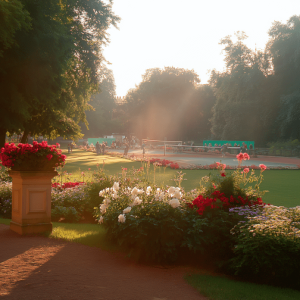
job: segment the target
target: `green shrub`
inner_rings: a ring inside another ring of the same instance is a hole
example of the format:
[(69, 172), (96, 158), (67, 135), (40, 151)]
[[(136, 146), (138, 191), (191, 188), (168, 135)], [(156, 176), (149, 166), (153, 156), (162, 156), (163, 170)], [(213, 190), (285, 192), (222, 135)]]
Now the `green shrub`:
[(51, 196), (52, 200), (51, 204), (51, 208), (54, 209), (58, 206), (61, 207), (74, 207), (78, 213), (82, 214), (85, 211), (86, 203), (85, 191), (84, 193), (85, 186), (84, 185), (80, 185), (73, 188), (67, 188), (62, 190), (60, 189), (54, 189), (52, 188)]
[(1, 182), (0, 180), (0, 217), (7, 218), (11, 218), (12, 210), (12, 183), (10, 182)]
[(177, 259), (178, 253), (184, 242), (186, 231), (190, 226), (189, 210), (186, 204), (182, 199), (184, 192), (179, 188), (171, 187), (167, 190), (148, 186), (147, 188), (137, 187), (129, 187), (125, 179), (122, 184), (114, 183), (113, 188), (108, 188), (100, 192), (100, 195), (104, 197), (103, 203), (96, 210), (96, 215), (100, 223), (102, 223), (107, 230), (107, 235), (108, 239), (126, 249), (129, 254), (139, 260), (143, 260), (161, 262), (171, 262)]
[(84, 206), (84, 210), (92, 214), (94, 212), (94, 208), (99, 206), (102, 202), (104, 198), (99, 196), (99, 191), (112, 186), (111, 182), (105, 177), (103, 177), (102, 180), (95, 182), (90, 183), (88, 182), (84, 188), (84, 192), (85, 196), (84, 200), (85, 202)]
[(78, 222), (80, 219), (79, 213), (77, 211), (74, 207), (70, 207), (56, 206), (55, 208), (51, 210), (51, 217), (52, 221), (60, 221), (62, 218), (64, 222), (70, 222), (68, 223)]
[(239, 223), (230, 231), (235, 237), (234, 257), (230, 261), (232, 270), (238, 275), (254, 279), (259, 279), (265, 282), (267, 278), (270, 283), (285, 285), (300, 286), (300, 279), (299, 275), (300, 271), (300, 207), (292, 208), (288, 208), (272, 206), (266, 206), (263, 210), (262, 214), (254, 217), (249, 217), (248, 221)]
[(0, 165), (0, 182), (11, 182), (12, 180), (13, 179), (9, 176), (8, 172), (8, 168), (4, 167), (1, 167)]

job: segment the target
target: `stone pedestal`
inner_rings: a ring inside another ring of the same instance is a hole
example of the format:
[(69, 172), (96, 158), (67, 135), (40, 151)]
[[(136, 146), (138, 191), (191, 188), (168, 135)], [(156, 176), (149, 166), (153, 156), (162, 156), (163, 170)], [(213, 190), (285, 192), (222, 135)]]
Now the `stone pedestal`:
[(12, 220), (10, 224), (10, 229), (22, 235), (25, 234), (32, 234), (52, 231), (51, 214), (51, 179), (58, 174), (56, 171), (10, 171), (9, 175), (12, 177)]

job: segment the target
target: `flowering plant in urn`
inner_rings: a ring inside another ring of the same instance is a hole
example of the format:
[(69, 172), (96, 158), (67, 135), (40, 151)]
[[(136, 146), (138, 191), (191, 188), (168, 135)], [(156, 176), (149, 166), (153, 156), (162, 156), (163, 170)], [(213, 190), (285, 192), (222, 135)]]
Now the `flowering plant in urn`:
[(41, 144), (35, 141), (34, 140), (33, 145), (29, 144), (25, 144), (19, 143), (17, 146), (13, 143), (5, 143), (5, 146), (1, 149), (0, 158), (2, 165), (16, 171), (53, 171), (55, 167), (62, 166), (65, 164), (65, 160), (66, 156), (61, 154), (61, 150), (57, 149), (60, 144), (53, 145), (49, 145), (44, 140)]

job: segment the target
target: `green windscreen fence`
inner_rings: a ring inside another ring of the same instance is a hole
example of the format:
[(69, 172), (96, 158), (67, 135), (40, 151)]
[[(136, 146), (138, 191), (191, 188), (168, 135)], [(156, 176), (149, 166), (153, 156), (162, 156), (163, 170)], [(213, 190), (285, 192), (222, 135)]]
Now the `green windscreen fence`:
[(235, 144), (241, 146), (242, 146), (244, 142), (245, 145), (246, 143), (248, 150), (249, 148), (249, 146), (252, 145), (254, 150), (254, 141), (241, 141), (221, 140), (205, 140), (203, 141), (203, 145), (204, 147), (206, 143), (207, 147), (210, 143), (211, 144), (213, 148), (214, 147), (216, 143), (219, 147), (219, 145), (229, 144), (227, 145), (231, 144), (232, 148)]
[(90, 145), (91, 143), (95, 146), (98, 141), (100, 144), (104, 142), (107, 142), (107, 145), (110, 146), (111, 146), (112, 142), (116, 140), (115, 138), (88, 138), (88, 144)]

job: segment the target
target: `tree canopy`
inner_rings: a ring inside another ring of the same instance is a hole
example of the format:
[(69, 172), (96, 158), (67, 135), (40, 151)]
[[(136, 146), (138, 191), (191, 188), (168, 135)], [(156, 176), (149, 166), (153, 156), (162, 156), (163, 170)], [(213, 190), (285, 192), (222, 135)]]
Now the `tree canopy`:
[[(187, 138), (197, 137), (197, 132), (199, 135), (200, 130), (198, 121), (201, 119), (201, 98), (205, 93), (204, 89), (199, 88), (200, 81), (197, 74), (192, 70), (186, 70), (181, 68), (167, 67), (163, 69), (149, 69), (142, 77), (142, 81), (136, 88), (129, 91), (126, 96), (126, 103), (128, 115), (128, 132), (135, 134), (141, 139), (143, 138), (177, 140), (181, 140)], [(206, 100), (213, 100), (209, 96)]]
[(104, 1), (92, 0), (51, 0), (47, 1), (29, 0), (10, 1), (17, 4), (20, 23), (16, 25), (13, 18), (9, 18), (10, 12), (6, 6), (0, 6), (1, 12), (14, 35), (13, 41), (5, 39), (1, 46), (2, 55), (0, 59), (0, 85), (2, 104), (3, 108), (0, 113), (0, 143), (3, 145), (6, 131), (10, 133), (24, 131), (33, 134), (43, 134), (47, 135), (56, 134), (63, 136), (76, 137), (80, 132), (80, 128), (77, 124), (81, 121), (85, 122), (85, 110), (89, 108), (88, 100), (91, 94), (97, 91), (99, 78), (103, 61), (102, 48), (109, 40), (107, 30), (110, 25), (116, 26), (119, 19), (112, 11), (112, 0), (107, 5)]

